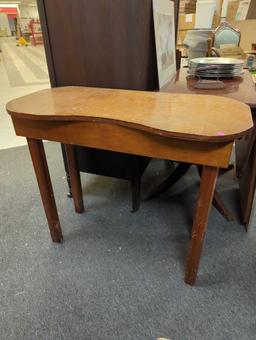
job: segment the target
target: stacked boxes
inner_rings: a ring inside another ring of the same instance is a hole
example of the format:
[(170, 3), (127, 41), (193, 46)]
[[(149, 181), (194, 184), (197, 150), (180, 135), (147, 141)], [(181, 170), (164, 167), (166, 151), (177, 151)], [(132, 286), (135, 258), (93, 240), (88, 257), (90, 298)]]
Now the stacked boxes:
[(196, 4), (197, 0), (181, 0), (180, 3), (180, 13), (185, 14), (195, 13), (196, 11)]

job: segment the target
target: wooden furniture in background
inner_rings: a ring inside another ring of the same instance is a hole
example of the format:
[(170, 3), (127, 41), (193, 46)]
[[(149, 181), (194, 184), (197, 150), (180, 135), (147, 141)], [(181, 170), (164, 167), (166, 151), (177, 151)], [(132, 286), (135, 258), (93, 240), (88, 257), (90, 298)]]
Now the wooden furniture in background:
[[(185, 175), (187, 171), (191, 168), (192, 164), (184, 163), (182, 162), (177, 165), (169, 176), (162, 182), (156, 186), (151, 189), (148, 193), (145, 200), (148, 200), (158, 196), (159, 195), (174, 185)], [(234, 219), (233, 215), (232, 214), (225, 205), (222, 200), (221, 195), (217, 192), (219, 191), (215, 190), (212, 203), (214, 206), (227, 221), (233, 221)], [(202, 174), (202, 172), (201, 167), (197, 166), (198, 171), (199, 173), (200, 178)]]
[(53, 241), (58, 242), (62, 241), (62, 235), (43, 147), (42, 140), (49, 140), (67, 144), (67, 154), (75, 205), (77, 213), (83, 211), (81, 186), (78, 168), (72, 150), (72, 145), (77, 145), (132, 154), (198, 164), (202, 166), (202, 175), (199, 195), (193, 224), (192, 233), (186, 271), (185, 282), (189, 284), (195, 283), (207, 224), (219, 168), (228, 166), (234, 140), (248, 133), (253, 124), (249, 107), (243, 103), (222, 97), (202, 96), (134, 91), (114, 90), (78, 87), (65, 87), (45, 90), (12, 101), (7, 104), (7, 110), (12, 118), (16, 134), (27, 138), (47, 218)]
[(177, 72), (176, 78), (169, 84), (161, 90), (161, 92), (174, 93), (197, 94), (207, 95), (222, 96), (228, 98), (234, 99), (242, 102), (248, 105), (252, 108), (256, 108), (256, 88), (252, 81), (250, 72), (248, 70), (244, 70), (244, 75), (241, 77), (232, 78), (223, 80), (226, 86), (222, 89), (210, 89), (212, 90), (196, 89), (194, 86), (198, 80), (197, 78), (187, 75), (188, 68), (184, 67), (186, 68), (181, 68), (179, 72)]
[(174, 2), (174, 6), (175, 24), (175, 35), (176, 53), (176, 69), (179, 70), (181, 65), (181, 59), (182, 55), (181, 51), (177, 48), (178, 32), (179, 22), (179, 16), (180, 4), (180, 0), (171, 0)]
[(242, 138), (236, 141), (236, 163), (237, 175), (239, 180), (241, 212), (242, 218), (242, 222), (248, 231), (248, 229), (251, 221), (253, 205), (255, 197), (256, 187), (256, 127), (255, 123), (256, 119), (256, 106), (251, 109), (254, 122), (254, 127), (250, 134), (247, 138)]
[[(221, 96), (238, 100), (250, 106), (252, 115), (255, 120), (256, 114), (256, 88), (252, 80), (251, 75), (246, 69), (243, 77), (224, 80), (226, 87), (222, 89), (204, 90), (195, 88), (194, 86), (198, 79), (187, 75), (187, 68), (183, 68), (178, 72), (175, 81), (162, 89), (163, 92), (172, 93), (199, 94)], [(256, 133), (255, 128), (253, 129), (249, 136), (236, 140), (236, 166), (239, 179), (240, 200), (241, 206), (241, 222), (248, 228), (251, 216), (253, 202), (256, 186), (256, 160), (255, 156), (256, 144)]]

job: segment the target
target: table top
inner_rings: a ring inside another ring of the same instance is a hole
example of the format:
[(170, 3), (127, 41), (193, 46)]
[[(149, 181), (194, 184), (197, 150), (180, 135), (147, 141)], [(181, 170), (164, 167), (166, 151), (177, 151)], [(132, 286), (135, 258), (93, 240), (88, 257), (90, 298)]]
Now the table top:
[(61, 87), (40, 91), (11, 101), (6, 106), (13, 119), (20, 118), (35, 120), (49, 120), (87, 121), (111, 123), (146, 131), (164, 136), (186, 140), (191, 140), (215, 142), (231, 141), (248, 131), (253, 125), (249, 106), (242, 103), (228, 98), (203, 95), (198, 95), (136, 91), (77, 87)]
[(187, 72), (188, 68), (181, 68), (178, 72), (176, 77), (173, 82), (172, 82), (162, 89), (161, 92), (165, 92), (193, 94), (213, 95), (226, 97), (241, 101), (242, 102), (249, 105), (252, 108), (256, 108), (256, 87), (252, 79), (250, 72), (247, 69), (242, 77), (238, 77), (231, 79), (225, 79), (224, 82), (226, 85), (226, 87), (222, 89), (213, 89), (209, 90), (201, 89), (195, 89), (194, 86), (198, 79), (188, 75)]

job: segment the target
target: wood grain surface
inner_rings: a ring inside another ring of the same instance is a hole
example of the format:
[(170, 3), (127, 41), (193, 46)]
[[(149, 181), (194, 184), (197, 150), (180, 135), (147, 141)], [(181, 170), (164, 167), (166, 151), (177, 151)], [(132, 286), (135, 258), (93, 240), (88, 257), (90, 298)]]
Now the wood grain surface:
[(72, 85), (79, 86), (101, 87), (144, 90), (153, 90), (158, 88), (154, 35), (154, 28), (152, 10), (152, 0), (72, 0), (37, 0), (42, 29), (46, 45), (46, 53), (52, 87)]
[(150, 132), (164, 136), (186, 140), (207, 141), (211, 142), (230, 141), (246, 133), (253, 125), (250, 108), (241, 102), (226, 98), (206, 95), (194, 95), (174, 93), (159, 93), (151, 92), (75, 87), (61, 87), (41, 91), (13, 100), (7, 104), (7, 109), (13, 118), (21, 118), (41, 120), (95, 121), (104, 122), (120, 125)]
[(44, 120), (32, 120), (21, 118), (13, 118), (13, 122), (16, 135), (37, 139), (59, 142), (66, 144), (77, 145), (93, 148), (156, 158), (186, 162), (190, 163), (221, 167), (225, 168), (228, 167), (233, 141), (227, 142), (207, 142), (176, 139), (171, 138), (150, 132), (129, 127), (103, 122), (92, 122)]
[(252, 108), (256, 108), (256, 87), (253, 82), (250, 72), (248, 70), (244, 70), (244, 75), (241, 77), (236, 77), (222, 80), (225, 84), (225, 88), (221, 89), (196, 89), (194, 86), (198, 80), (197, 78), (187, 75), (188, 68), (182, 68), (177, 72), (176, 77), (173, 81), (161, 89), (161, 92), (173, 93), (195, 94), (221, 96), (240, 101), (248, 105)]

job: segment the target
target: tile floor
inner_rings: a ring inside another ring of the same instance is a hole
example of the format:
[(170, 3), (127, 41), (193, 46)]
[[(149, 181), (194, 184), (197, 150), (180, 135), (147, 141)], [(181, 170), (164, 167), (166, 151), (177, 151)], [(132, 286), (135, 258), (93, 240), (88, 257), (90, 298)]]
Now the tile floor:
[(5, 106), (8, 101), (12, 99), (32, 92), (50, 87), (44, 49), (42, 45), (37, 46), (19, 47), (16, 46), (16, 40), (13, 38), (0, 38), (0, 48), (2, 52), (0, 52), (0, 149), (4, 149), (18, 146), (26, 144), (26, 140), (24, 138), (16, 136), (10, 118), (6, 112)]

